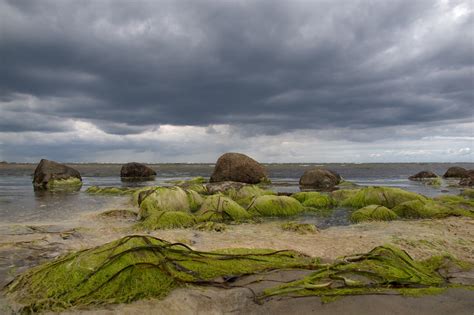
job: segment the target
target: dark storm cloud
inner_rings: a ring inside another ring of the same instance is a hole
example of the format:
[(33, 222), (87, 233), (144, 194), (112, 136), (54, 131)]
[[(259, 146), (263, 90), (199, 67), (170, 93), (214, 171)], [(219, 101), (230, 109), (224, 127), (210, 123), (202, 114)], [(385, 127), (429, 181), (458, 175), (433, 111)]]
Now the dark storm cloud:
[[(0, 1), (0, 93), (3, 101), (0, 110), (12, 119), (0, 122), (0, 131), (61, 131), (68, 127), (55, 122), (71, 118), (91, 121), (109, 134), (138, 134), (149, 126), (163, 124), (188, 125), (229, 124), (236, 126), (254, 126), (245, 129), (267, 134), (274, 134), (293, 129), (324, 129), (336, 127), (361, 129), (471, 119), (473, 100), (473, 16), (457, 21), (444, 21), (453, 7), (471, 6), (468, 1), (452, 1), (444, 6), (431, 0), (404, 1), (70, 1)], [(50, 119), (50, 125), (23, 119), (11, 102), (20, 105), (26, 94), (34, 99), (23, 114)]]

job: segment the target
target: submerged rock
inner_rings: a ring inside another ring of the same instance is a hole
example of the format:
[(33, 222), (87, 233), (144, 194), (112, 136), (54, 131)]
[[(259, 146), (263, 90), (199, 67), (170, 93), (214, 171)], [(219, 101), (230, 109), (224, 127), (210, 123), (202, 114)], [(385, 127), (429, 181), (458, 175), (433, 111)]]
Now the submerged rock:
[(121, 178), (124, 180), (138, 180), (136, 181), (144, 180), (148, 180), (152, 179), (156, 176), (156, 172), (154, 170), (147, 166), (143, 164), (135, 162), (131, 162), (131, 163), (124, 164), (121, 169)]
[(443, 176), (443, 177), (448, 178), (462, 178), (466, 177), (467, 170), (461, 167), (453, 166), (455, 167), (450, 167)]
[(253, 159), (244, 154), (236, 153), (224, 153), (217, 161), (212, 175), (209, 182), (231, 181), (255, 184), (268, 181), (267, 173), (265, 167)]
[(409, 177), (410, 180), (416, 181), (420, 180), (419, 181), (427, 179), (437, 178), (439, 176), (433, 172), (429, 171), (421, 171), (416, 174)]
[(313, 188), (317, 189), (328, 190), (333, 188), (340, 183), (341, 180), (340, 175), (329, 170), (320, 168), (315, 168), (306, 171), (301, 177), (298, 184), (304, 188)]
[(292, 216), (300, 213), (304, 211), (304, 208), (299, 201), (291, 197), (285, 196), (264, 195), (257, 198), (253, 200), (248, 209), (249, 213), (261, 216), (272, 216), (279, 217)]
[(394, 220), (398, 218), (397, 214), (393, 211), (383, 206), (377, 205), (370, 205), (359, 209), (352, 213), (351, 217), (351, 221), (355, 223), (366, 221), (389, 221)]
[(42, 159), (36, 168), (34, 173), (33, 184), (35, 189), (45, 189), (49, 190), (60, 189), (79, 189), (82, 185), (82, 180), (81, 176), (79, 172), (73, 168), (63, 164), (48, 160)]

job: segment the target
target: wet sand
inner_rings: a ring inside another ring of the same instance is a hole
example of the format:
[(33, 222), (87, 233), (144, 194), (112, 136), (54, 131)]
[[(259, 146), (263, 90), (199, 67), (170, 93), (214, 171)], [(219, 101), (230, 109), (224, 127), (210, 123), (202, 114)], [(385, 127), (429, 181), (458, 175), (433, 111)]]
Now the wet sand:
[[(332, 260), (345, 255), (367, 252), (376, 246), (390, 243), (398, 246), (418, 260), (442, 253), (449, 253), (463, 260), (474, 262), (474, 219), (452, 217), (447, 219), (380, 222), (375, 222), (327, 228), (314, 234), (301, 234), (281, 230), (279, 221), (256, 224), (231, 225), (226, 232), (208, 232), (185, 229), (154, 231), (151, 235), (171, 241), (183, 242), (198, 250), (213, 250), (221, 248), (238, 247), (290, 249), (327, 260)], [(247, 289), (218, 290), (213, 288), (187, 288), (176, 290), (164, 300), (139, 301), (128, 305), (110, 306), (100, 310), (86, 311), (95, 314), (201, 314), (221, 314), (225, 313), (248, 314), (316, 313), (327, 314), (438, 314), (474, 314), (474, 291), (450, 290), (442, 295), (413, 298), (397, 296), (368, 296), (346, 297), (333, 303), (322, 304), (317, 297), (292, 299), (282, 298), (268, 300), (261, 306), (253, 302), (251, 292)], [(132, 233), (133, 220), (126, 218), (101, 217), (94, 213), (86, 213), (71, 221), (20, 224), (0, 224), (0, 286), (4, 285), (20, 272), (43, 261), (51, 259), (67, 252), (99, 245)], [(474, 283), (474, 276), (471, 272), (462, 280)], [(7, 308), (5, 301), (0, 300), (0, 311)]]

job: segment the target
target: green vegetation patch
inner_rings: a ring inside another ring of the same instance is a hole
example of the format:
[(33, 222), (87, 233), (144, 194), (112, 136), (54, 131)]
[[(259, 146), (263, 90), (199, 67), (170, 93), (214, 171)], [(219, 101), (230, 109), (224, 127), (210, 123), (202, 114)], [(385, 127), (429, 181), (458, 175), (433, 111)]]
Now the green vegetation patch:
[(299, 192), (290, 196), (297, 200), (305, 207), (315, 208), (320, 209), (325, 209), (330, 208), (336, 205), (337, 203), (333, 198), (325, 194), (317, 192)]
[(404, 202), (397, 206), (392, 209), (399, 217), (406, 218), (414, 219), (423, 218), (442, 218), (450, 216), (473, 216), (474, 214), (473, 212), (469, 210), (463, 209), (459, 207), (432, 200), (414, 200), (412, 201)]
[(293, 222), (286, 222), (288, 223), (283, 223), (281, 226), (282, 229), (286, 231), (299, 232), (297, 233), (304, 234), (311, 233), (313, 234), (317, 232), (316, 226), (313, 224), (308, 224)]
[(191, 208), (187, 192), (181, 188), (177, 187), (167, 188), (163, 187), (159, 187), (147, 194), (147, 195), (142, 201), (140, 205), (140, 209), (139, 214), (141, 218), (146, 218), (151, 215), (155, 214), (162, 211), (180, 211), (189, 212)]
[(341, 190), (336, 190), (331, 192), (330, 195), (334, 201), (338, 203), (336, 204), (342, 205), (343, 201), (348, 199), (356, 195), (360, 190), (361, 189), (339, 189)]
[(48, 190), (55, 191), (60, 191), (64, 190), (71, 191), (75, 191), (79, 190), (82, 186), (82, 182), (79, 178), (73, 177), (71, 177), (67, 179), (53, 179), (48, 182), (46, 186)]
[(404, 202), (415, 200), (425, 201), (429, 199), (416, 193), (406, 191), (398, 188), (386, 187), (367, 187), (357, 191), (345, 199), (342, 199), (340, 203), (343, 206), (348, 206), (356, 208), (361, 208), (370, 205), (381, 205), (391, 209), (392, 208)]
[(217, 252), (203, 252), (195, 251), (181, 243), (172, 243), (148, 236), (132, 235), (101, 246), (69, 254), (31, 269), (19, 276), (5, 288), (6, 294), (22, 306), (20, 312), (31, 313), (46, 311), (58, 312), (70, 308), (118, 303), (126, 303), (145, 298), (164, 298), (172, 289), (188, 285), (211, 285), (222, 286), (222, 282), (213, 282), (215, 278), (256, 273), (271, 269), (288, 268), (309, 268), (317, 263), (314, 259), (293, 251), (276, 251), (260, 249), (228, 249)]
[(200, 209), (196, 213), (197, 219), (199, 222), (206, 221), (222, 222), (229, 221), (244, 221), (249, 219), (253, 216), (246, 210), (237, 203), (231, 199), (225, 196), (220, 194), (215, 194), (217, 195), (212, 195), (206, 198)]
[(204, 198), (197, 192), (193, 190), (187, 189), (185, 189), (188, 199), (189, 206), (191, 211), (194, 212), (198, 210), (204, 202)]
[(465, 188), (465, 190), (464, 188), (460, 194), (461, 196), (466, 197), (470, 199), (474, 199), (474, 189), (470, 188)]
[(187, 228), (193, 226), (196, 222), (195, 217), (188, 213), (180, 211), (160, 211), (150, 216), (146, 217), (143, 221), (136, 224), (135, 228), (139, 230), (145, 229), (146, 230), (171, 229), (176, 228)]
[(351, 214), (351, 218), (350, 218), (352, 222), (357, 223), (365, 221), (389, 221), (394, 220), (398, 218), (397, 214), (391, 210), (383, 206), (377, 205), (371, 205), (364, 207), (355, 211)]
[(403, 294), (419, 295), (424, 294), (438, 293), (443, 289), (449, 287), (448, 277), (444, 278), (439, 271), (450, 265), (457, 264), (456, 260), (448, 256), (440, 256), (421, 262), (413, 260), (407, 253), (393, 246), (379, 246), (368, 253), (346, 257), (332, 264), (321, 265), (311, 274), (302, 279), (285, 284), (275, 288), (266, 289), (260, 299), (280, 295), (295, 296), (319, 296), (326, 300), (341, 296), (377, 293), (393, 291)]
[(276, 193), (270, 190), (263, 189), (257, 185), (245, 185), (238, 189), (232, 188), (226, 191), (225, 194), (242, 206), (246, 207), (257, 197), (268, 195), (276, 195)]
[(249, 206), (248, 211), (252, 214), (260, 216), (269, 216), (280, 217), (291, 216), (296, 215), (304, 211), (304, 208), (299, 201), (291, 197), (285, 196), (280, 196), (266, 195), (255, 198)]
[(132, 194), (137, 191), (137, 188), (121, 187), (106, 187), (92, 186), (88, 188), (87, 187), (86, 193), (92, 194), (103, 195), (123, 195)]

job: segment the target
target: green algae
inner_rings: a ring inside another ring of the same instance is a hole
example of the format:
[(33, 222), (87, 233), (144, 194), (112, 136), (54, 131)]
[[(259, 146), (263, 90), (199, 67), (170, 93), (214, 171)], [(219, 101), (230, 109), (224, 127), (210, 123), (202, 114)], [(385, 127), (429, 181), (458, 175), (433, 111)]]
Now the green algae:
[(103, 195), (123, 195), (132, 194), (137, 190), (136, 188), (120, 187), (106, 187), (92, 186), (88, 188), (87, 187), (86, 193), (92, 194)]
[(200, 222), (193, 226), (193, 229), (200, 231), (219, 232), (223, 232), (227, 230), (227, 225), (222, 223), (221, 223), (209, 221), (205, 222)]
[(450, 206), (461, 208), (463, 209), (474, 210), (474, 200), (465, 197), (461, 195), (462, 196), (450, 195), (441, 195), (443, 196), (438, 196), (433, 199), (445, 205)]
[(354, 196), (361, 190), (359, 189), (339, 189), (341, 190), (337, 190), (333, 191), (329, 194), (331, 197), (337, 204), (342, 205), (343, 201), (353, 197)]
[(313, 234), (317, 232), (317, 230), (314, 224), (308, 224), (293, 222), (286, 222), (281, 225), (281, 228), (286, 231), (290, 231), (295, 232), (302, 234), (312, 233)]
[(204, 202), (204, 198), (197, 192), (193, 190), (187, 189), (185, 190), (188, 198), (188, 201), (191, 213), (192, 212), (194, 212), (198, 210)]
[(22, 306), (19, 312), (32, 313), (47, 311), (59, 312), (66, 309), (116, 303), (126, 303), (145, 298), (163, 298), (176, 288), (188, 285), (222, 286), (222, 281), (214, 282), (215, 278), (230, 276), (234, 278), (240, 275), (256, 273), (271, 269), (290, 268), (309, 268), (317, 263), (314, 259), (293, 251), (278, 251), (259, 249), (226, 249), (215, 252), (196, 252), (183, 243), (172, 243), (148, 236), (132, 235), (101, 246), (69, 254), (31, 269), (16, 278), (6, 286), (5, 291), (9, 297)]
[(276, 195), (276, 193), (270, 190), (263, 189), (257, 185), (245, 185), (238, 189), (232, 188), (225, 191), (225, 195), (229, 197), (235, 201), (241, 206), (246, 208), (251, 203), (254, 198), (266, 195)]
[(259, 299), (263, 299), (273, 296), (285, 295), (290, 296), (319, 296), (329, 301), (341, 296), (379, 293), (394, 291), (400, 294), (416, 296), (424, 294), (438, 293), (450, 285), (447, 277), (443, 277), (439, 271), (450, 258), (445, 256), (420, 262), (413, 259), (405, 252), (393, 246), (387, 245), (377, 247), (365, 254), (348, 256), (334, 263), (319, 266), (314, 272), (302, 279), (273, 288), (265, 290)]
[(398, 218), (397, 214), (391, 210), (383, 206), (377, 205), (371, 205), (364, 207), (355, 211), (351, 214), (351, 218), (350, 218), (352, 222), (357, 223), (367, 221), (389, 221), (394, 220)]
[(470, 199), (474, 199), (474, 189), (470, 188), (466, 188), (462, 190), (460, 194), (461, 196), (466, 197)]
[(194, 216), (185, 212), (179, 211), (160, 211), (144, 219), (143, 221), (136, 224), (135, 227), (136, 230), (153, 230), (164, 229), (183, 228), (187, 228), (193, 226), (196, 222)]
[(200, 222), (207, 221), (219, 222), (232, 221), (244, 221), (249, 219), (253, 216), (246, 210), (237, 203), (228, 197), (220, 194), (215, 194), (217, 195), (212, 195), (206, 198), (200, 209), (196, 213), (197, 220)]
[(320, 209), (324, 209), (331, 208), (338, 203), (331, 197), (325, 194), (317, 192), (298, 192), (290, 196), (297, 200), (305, 207), (315, 208)]
[(162, 211), (180, 211), (189, 212), (191, 208), (189, 201), (188, 195), (184, 189), (177, 187), (168, 188), (162, 187), (158, 187), (148, 193), (146, 197), (141, 201), (139, 215), (142, 218), (146, 218), (151, 215), (158, 213)]
[(392, 208), (404, 202), (415, 200), (425, 201), (429, 199), (416, 193), (406, 191), (398, 188), (386, 187), (366, 187), (349, 196), (349, 197), (341, 200), (339, 205), (357, 208), (361, 208), (370, 205), (381, 205), (391, 209)]
[(249, 206), (248, 211), (252, 214), (259, 216), (267, 216), (280, 217), (291, 216), (296, 215), (304, 211), (304, 208), (299, 201), (291, 197), (285, 196), (281, 196), (266, 195), (255, 198)]
[(399, 217), (412, 219), (433, 218), (442, 218), (450, 216), (473, 216), (473, 212), (461, 208), (452, 206), (439, 202), (432, 200), (412, 200), (400, 204), (392, 209)]
[(53, 191), (78, 191), (82, 187), (82, 183), (81, 179), (74, 177), (69, 177), (71, 178), (63, 179), (53, 179), (48, 182), (46, 186), (47, 189)]

